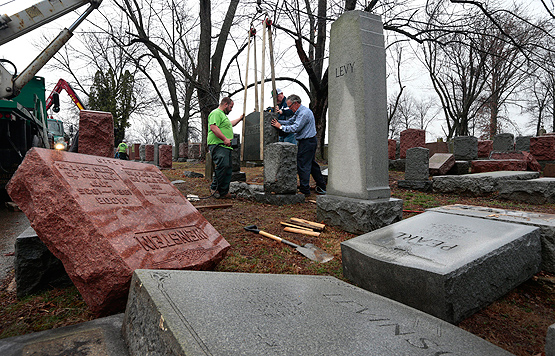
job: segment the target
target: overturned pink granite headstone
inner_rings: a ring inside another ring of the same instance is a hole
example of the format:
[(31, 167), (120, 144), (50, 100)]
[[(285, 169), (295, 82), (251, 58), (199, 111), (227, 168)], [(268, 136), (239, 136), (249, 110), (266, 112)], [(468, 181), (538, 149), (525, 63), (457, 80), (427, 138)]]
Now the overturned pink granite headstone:
[(79, 128), (78, 152), (84, 154), (105, 157), (114, 157), (114, 133), (113, 118), (111, 113), (105, 112), (82, 110), (80, 111)]
[(131, 276), (135, 269), (211, 269), (224, 257), (230, 245), (184, 197), (155, 166), (134, 162), (35, 148), (30, 150), (7, 186), (8, 193), (26, 215), (35, 231), (51, 252), (62, 261), (67, 272), (94, 314), (103, 315), (122, 310), (125, 305)]
[(530, 153), (538, 160), (546, 160), (548, 161), (555, 160), (555, 136), (551, 135), (547, 135), (543, 136), (532, 137), (530, 140)]
[(541, 172), (542, 169), (540, 165), (533, 155), (526, 151), (510, 151), (508, 152), (492, 152), (490, 155), (490, 159), (495, 160), (502, 160), (507, 159), (518, 160), (522, 160), (527, 162), (527, 170)]
[(471, 161), (471, 172), (474, 173), (492, 172), (499, 171), (527, 171), (527, 162), (522, 160), (508, 159), (502, 160), (485, 160)]
[(172, 145), (160, 145), (159, 148), (159, 167), (162, 168), (172, 168), (172, 163), (173, 163), (172, 159), (173, 147)]
[(426, 147), (425, 138), (425, 130), (417, 129), (406, 129), (400, 133), (400, 158), (405, 160), (406, 156), (406, 151), (411, 148), (418, 147)]

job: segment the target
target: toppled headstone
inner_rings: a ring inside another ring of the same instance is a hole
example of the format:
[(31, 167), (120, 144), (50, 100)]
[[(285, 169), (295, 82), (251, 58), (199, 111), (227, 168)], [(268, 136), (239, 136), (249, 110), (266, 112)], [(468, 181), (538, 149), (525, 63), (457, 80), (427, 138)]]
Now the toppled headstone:
[(105, 157), (114, 157), (114, 133), (113, 118), (111, 113), (85, 110), (81, 110), (79, 113), (79, 139), (78, 152), (84, 154)]
[(434, 212), (427, 212), (341, 243), (343, 271), (345, 277), (367, 290), (398, 301), (452, 323), (458, 323), (505, 294), (538, 272), (541, 262), (539, 229), (535, 227)]
[(539, 172), (542, 170), (540, 165), (534, 157), (533, 155), (526, 151), (499, 152), (493, 151), (490, 155), (490, 159), (496, 160), (511, 159), (522, 160), (527, 162), (527, 169), (531, 171), (535, 171)]
[(527, 171), (527, 162), (523, 160), (511, 159), (497, 159), (495, 160), (489, 160), (471, 161), (471, 169), (472, 173), (490, 172), (501, 171)]
[(533, 212), (509, 210), (495, 208), (458, 204), (453, 205), (444, 206), (427, 210), (430, 211), (488, 219), (533, 226), (540, 228), (542, 264), (541, 265), (542, 270), (555, 274), (555, 214), (546, 214)]
[(494, 136), (493, 141), (493, 150), (495, 151), (504, 152), (513, 151), (514, 149), (514, 135), (510, 133), (502, 133)]
[(426, 147), (425, 136), (425, 130), (417, 129), (406, 129), (400, 133), (400, 158), (406, 158), (407, 150), (416, 147)]
[(429, 163), (429, 174), (433, 176), (436, 175), (444, 175), (452, 169), (455, 164), (455, 159), (453, 154), (445, 153), (436, 153), (430, 158)]
[(29, 219), (32, 227), (51, 252), (63, 262), (66, 271), (94, 314), (102, 315), (121, 310), (125, 303), (132, 271), (138, 268), (165, 269), (212, 269), (224, 256), (230, 246), (223, 238), (181, 194), (155, 166), (127, 161), (35, 148), (30, 150), (8, 185), (8, 192)]
[(539, 172), (499, 171), (497, 172), (476, 173), (453, 176), (448, 175), (444, 176), (437, 176), (433, 177), (433, 190), (436, 192), (467, 195), (474, 196), (480, 196), (489, 194), (498, 191), (500, 187), (505, 185), (507, 181), (514, 180), (531, 180), (539, 177)]
[(499, 198), (514, 201), (519, 201), (534, 204), (538, 204), (555, 203), (555, 178), (548, 178), (544, 177), (542, 178), (532, 179), (524, 182), (522, 181), (508, 181), (501, 185), (499, 191)]
[(212, 355), (216, 356), (239, 355), (330, 355), (339, 356), (362, 355), (372, 356), (393, 355), (421, 355), (466, 354), (496, 356), (511, 354), (457, 327), (414, 309), (371, 293), (332, 277), (322, 276), (184, 271), (157, 271), (137, 270), (134, 275), (122, 330), (131, 355)]
[(29, 295), (54, 288), (62, 288), (72, 285), (72, 281), (68, 276), (61, 261), (53, 255), (39, 238), (33, 229), (29, 227), (15, 239), (15, 277), (17, 293), (17, 297), (21, 299)]
[(488, 158), (490, 154), (493, 150), (493, 141), (491, 140), (478, 140), (478, 158)]
[(183, 174), (184, 177), (193, 178), (204, 178), (204, 175), (201, 173), (194, 172), (190, 171), (184, 171)]
[(551, 135), (532, 137), (530, 140), (530, 153), (538, 160), (543, 160), (550, 161), (555, 160), (555, 136)]
[(456, 160), (473, 160), (478, 158), (478, 139), (473, 136), (458, 136), (453, 139), (454, 150), (453, 152)]
[(530, 151), (530, 140), (532, 136), (517, 136), (515, 139), (515, 150), (518, 151)]
[(278, 142), (269, 144), (265, 147), (264, 156), (264, 189), (266, 193), (285, 194), (297, 194), (297, 145), (285, 142)]

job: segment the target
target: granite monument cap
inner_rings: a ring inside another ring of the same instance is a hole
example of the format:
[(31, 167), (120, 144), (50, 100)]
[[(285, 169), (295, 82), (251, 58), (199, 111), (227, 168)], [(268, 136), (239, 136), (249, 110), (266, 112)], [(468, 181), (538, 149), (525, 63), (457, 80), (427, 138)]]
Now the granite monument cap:
[(511, 355), (506, 351), (452, 325), (414, 309), (328, 276), (286, 275), (190, 271), (161, 271), (135, 270), (122, 330), (131, 355), (210, 355), (217, 356), (240, 355), (303, 355), (332, 355), (336, 356), (355, 355), (488, 355)]
[(125, 305), (129, 284), (133, 270), (140, 268), (155, 269), (210, 269), (222, 259), (230, 246), (227, 242), (169, 181), (156, 166), (134, 162), (44, 149), (35, 148), (30, 150), (9, 183), (7, 190), (10, 196), (27, 216), (34, 230), (52, 253), (61, 260), (68, 274), (93, 312), (100, 315), (120, 310)]

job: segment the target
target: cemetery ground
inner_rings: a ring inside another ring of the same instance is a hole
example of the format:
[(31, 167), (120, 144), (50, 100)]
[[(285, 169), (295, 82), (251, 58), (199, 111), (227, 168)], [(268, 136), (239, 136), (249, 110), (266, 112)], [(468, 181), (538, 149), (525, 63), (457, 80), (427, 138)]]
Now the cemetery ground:
[[(316, 221), (316, 195), (314, 191), (305, 203), (286, 206), (277, 206), (262, 204), (240, 199), (228, 200), (219, 200), (212, 197), (193, 202), (205, 217), (231, 245), (228, 254), (217, 267), (216, 271), (255, 273), (325, 275), (333, 276), (346, 281), (342, 276), (340, 243), (356, 236), (330, 226), (318, 237), (283, 232), (280, 222), (286, 222), (292, 217)], [(479, 312), (462, 322), (458, 326), (517, 355), (541, 355), (544, 349), (545, 335), (548, 327), (555, 322), (555, 276), (541, 271), (531, 279)], [(13, 273), (0, 283), (0, 338), (9, 337), (83, 322), (94, 319), (75, 287), (52, 290), (17, 301)], [(422, 212), (426, 209), (444, 205), (465, 204), (546, 213), (555, 213), (555, 204), (535, 205), (516, 203), (497, 199), (495, 195), (476, 198), (404, 190), (397, 187), (397, 181), (404, 179), (404, 172), (390, 171), (390, 185), (393, 197), (403, 199), (404, 219)], [(204, 173), (204, 163), (174, 163), (174, 169), (163, 171), (170, 180), (184, 180), (177, 186), (184, 195), (191, 194), (201, 197), (209, 196), (209, 182), (203, 178), (188, 178), (183, 176), (183, 170)], [(262, 230), (300, 244), (312, 243), (335, 256), (332, 261), (322, 264), (310, 260), (286, 245), (244, 230), (244, 226), (255, 224)], [(263, 184), (263, 167), (241, 167), (247, 176), (247, 182), (253, 184)], [(207, 208), (206, 205), (233, 204), (232, 208)]]

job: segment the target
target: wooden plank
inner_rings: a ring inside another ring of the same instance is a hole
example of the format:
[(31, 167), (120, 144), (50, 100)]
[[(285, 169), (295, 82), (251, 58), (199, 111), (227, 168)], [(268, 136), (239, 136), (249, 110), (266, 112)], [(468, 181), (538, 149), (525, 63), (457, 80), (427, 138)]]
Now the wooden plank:
[(309, 227), (303, 227), (298, 225), (286, 223), (287, 222), (280, 222), (281, 225), (289, 227), (302, 229), (304, 230), (313, 231), (313, 229)]
[(313, 226), (318, 227), (322, 229), (324, 229), (326, 225), (324, 224), (319, 223), (310, 221), (308, 220), (296, 218), (291, 218), (289, 219), (296, 222), (300, 222), (308, 224)]
[(320, 234), (319, 232), (309, 231), (310, 230), (297, 229), (289, 227), (285, 227), (284, 230), (285, 231), (295, 233), (304, 234), (312, 236), (319, 236)]

